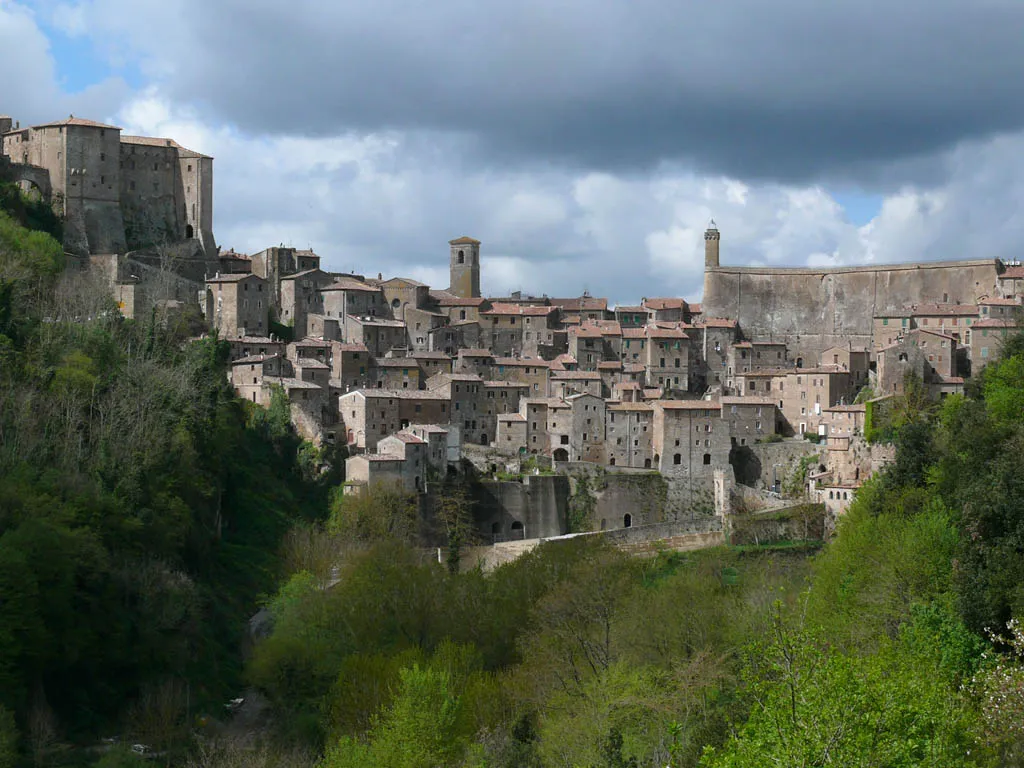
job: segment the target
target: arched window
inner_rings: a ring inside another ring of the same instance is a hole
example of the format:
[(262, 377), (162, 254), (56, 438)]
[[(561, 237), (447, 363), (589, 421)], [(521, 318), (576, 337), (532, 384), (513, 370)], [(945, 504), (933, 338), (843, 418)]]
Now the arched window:
[(460, 316), (460, 320), (466, 320), (467, 318), (467, 314), (466, 310), (460, 310), (459, 314)]
[(673, 455), (673, 464), (676, 465), (680, 465), (681, 463), (681, 454), (678, 453)]
[(525, 539), (525, 531), (523, 523), (519, 521), (514, 521), (511, 525), (511, 532), (512, 538)]
[(647, 468), (651, 468), (651, 459), (647, 458), (644, 461), (644, 467)]
[(796, 363), (796, 367), (798, 368), (802, 368), (803, 366), (803, 359), (802, 357), (798, 357)]
[(710, 465), (711, 463), (711, 454), (707, 453), (703, 454), (703, 464), (706, 465)]
[(628, 513), (624, 515), (623, 522), (623, 527), (630, 528), (632, 524), (632, 519), (631, 514)]
[(832, 500), (834, 499), (834, 495), (833, 491), (829, 491), (829, 499)]
[(464, 251), (460, 250), (459, 249), (457, 256), (457, 263), (461, 265), (465, 263)]
[(194, 236), (194, 227), (190, 224), (186, 226), (185, 235), (187, 239), (192, 239)]

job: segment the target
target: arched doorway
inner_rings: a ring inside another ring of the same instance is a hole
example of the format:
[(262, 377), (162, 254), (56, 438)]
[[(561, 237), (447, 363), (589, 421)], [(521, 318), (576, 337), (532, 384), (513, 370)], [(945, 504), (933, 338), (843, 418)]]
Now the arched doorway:
[(568, 452), (563, 448), (559, 448), (554, 451), (553, 457), (554, 461), (559, 462), (568, 462), (569, 458)]
[(511, 525), (510, 529), (511, 531), (511, 538), (520, 540), (525, 539), (525, 529), (523, 523), (519, 521), (514, 521)]
[(185, 235), (186, 239), (194, 239), (194, 227), (190, 224), (186, 226)]
[(645, 457), (644, 462), (644, 468), (651, 468), (651, 459)]
[(630, 513), (626, 513), (623, 518), (623, 528), (630, 528), (632, 525), (632, 517)]
[(802, 368), (803, 366), (803, 359), (802, 357), (798, 357), (796, 361), (796, 367), (798, 368)]

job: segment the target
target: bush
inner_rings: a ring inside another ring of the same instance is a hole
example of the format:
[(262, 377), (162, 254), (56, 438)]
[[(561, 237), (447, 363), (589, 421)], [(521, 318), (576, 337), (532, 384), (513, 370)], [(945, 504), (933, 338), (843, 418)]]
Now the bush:
[(803, 438), (808, 441), (817, 444), (821, 442), (821, 436), (816, 433), (810, 432), (803, 432)]

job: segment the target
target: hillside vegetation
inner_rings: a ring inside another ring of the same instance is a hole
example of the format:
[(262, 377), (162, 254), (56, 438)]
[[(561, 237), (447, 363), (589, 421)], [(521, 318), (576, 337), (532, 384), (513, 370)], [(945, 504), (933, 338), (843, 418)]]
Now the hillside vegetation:
[[(225, 345), (215, 339), (188, 341), (199, 329), (185, 318), (124, 321), (86, 275), (62, 277), (62, 254), (55, 240), (10, 205), (0, 215), (0, 767), (78, 765), (112, 768), (148, 763), (126, 751), (97, 745), (103, 735), (149, 744), (156, 762), (198, 768), (297, 766), (324, 768), (613, 768), (811, 766), (1012, 766), (1024, 761), (1024, 635), (1015, 622), (1024, 612), (1024, 341), (1015, 337), (968, 391), (934, 406), (915, 396), (898, 403), (885, 430), (897, 445), (896, 462), (861, 488), (834, 541), (820, 550), (746, 547), (634, 560), (591, 536), (546, 545), (491, 573), (457, 572), (453, 553), (421, 552), (410, 544), (417, 508), (401, 492), (379, 490), (359, 499), (341, 495), (335, 476), (320, 474), (316, 452), (295, 438), (283, 398), (266, 410), (236, 399), (225, 381)], [(269, 717), (256, 732), (218, 728), (227, 700), (243, 696), (267, 701)], [(248, 619), (262, 603), (273, 620), (243, 664)], [(445, 520), (454, 542), (463, 538), (464, 506), (453, 487)]]

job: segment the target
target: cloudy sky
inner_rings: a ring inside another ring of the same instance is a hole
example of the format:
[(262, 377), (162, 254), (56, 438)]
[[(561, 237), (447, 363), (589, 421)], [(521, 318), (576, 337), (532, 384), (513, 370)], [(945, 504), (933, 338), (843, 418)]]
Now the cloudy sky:
[(328, 269), (404, 275), (447, 286), (447, 240), (466, 233), (483, 241), (483, 290), (495, 294), (516, 290), (574, 296), (585, 290), (626, 303), (656, 294), (700, 298), (704, 227), (713, 216), (722, 232), (722, 261), (735, 264), (814, 265), (958, 258), (1021, 258), (1024, 210), (1024, 4), (1018, 0), (551, 0), (287, 0), (0, 0), (0, 111), (29, 124), (71, 114), (117, 123), (127, 132), (170, 137), (215, 157), (215, 232), (220, 245), (248, 252), (281, 243), (316, 249)]

